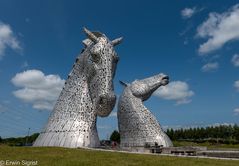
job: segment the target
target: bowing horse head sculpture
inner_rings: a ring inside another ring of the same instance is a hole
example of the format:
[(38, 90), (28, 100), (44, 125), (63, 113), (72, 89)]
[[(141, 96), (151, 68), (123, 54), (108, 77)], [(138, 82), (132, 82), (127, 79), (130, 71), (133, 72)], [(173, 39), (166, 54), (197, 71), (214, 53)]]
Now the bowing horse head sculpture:
[(99, 32), (92, 32), (85, 28), (83, 30), (87, 36), (87, 39), (83, 40), (84, 48), (81, 53), (76, 59), (75, 63), (72, 70), (68, 76), (62, 91), (50, 116), (47, 124), (35, 142), (33, 146), (55, 146), (76, 148), (77, 147), (96, 147), (100, 145), (96, 125), (97, 116), (104, 117), (108, 116), (114, 108), (116, 101), (116, 96), (114, 93), (113, 79), (115, 74), (117, 63), (119, 59), (113, 47), (117, 45), (122, 41), (122, 38), (118, 38), (112, 41), (107, 38), (106, 35)]
[(121, 82), (125, 87), (123, 92), (119, 99), (118, 110), (118, 126), (121, 138), (121, 147), (124, 148), (132, 147), (138, 149), (136, 148), (144, 147), (148, 145), (152, 146), (159, 145), (166, 147), (172, 146), (172, 143), (168, 136), (166, 135), (158, 122), (155, 116), (144, 106), (143, 102), (150, 98), (154, 91), (155, 91), (161, 86), (166, 86), (169, 82), (169, 77), (163, 74), (159, 74), (142, 80), (137, 80), (129, 84)]

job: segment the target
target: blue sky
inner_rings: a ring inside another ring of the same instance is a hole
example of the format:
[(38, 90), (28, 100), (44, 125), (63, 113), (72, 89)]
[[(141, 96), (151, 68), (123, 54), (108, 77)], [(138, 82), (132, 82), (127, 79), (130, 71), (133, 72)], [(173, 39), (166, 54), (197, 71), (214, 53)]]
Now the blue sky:
[[(77, 56), (83, 47), (81, 41), (87, 37), (81, 30), (84, 26), (91, 30), (97, 30), (103, 32), (111, 39), (123, 36), (125, 40), (115, 48), (120, 57), (114, 82), (116, 94), (120, 95), (123, 89), (117, 81), (131, 82), (136, 79), (142, 79), (162, 72), (169, 75), (171, 83), (167, 86), (158, 90), (145, 104), (157, 118), (163, 127), (168, 127), (183, 126), (181, 127), (212, 125), (218, 123), (239, 123), (239, 80), (239, 39), (239, 4), (234, 0), (208, 1), (132, 1), (121, 0), (116, 2), (110, 1), (59, 1), (1, 0), (0, 5), (0, 113), (0, 136), (5, 137), (26, 135), (29, 127), (31, 133), (39, 132), (46, 122), (52, 106)], [(114, 110), (108, 118), (98, 118), (98, 128), (101, 139), (108, 137), (112, 130), (117, 129), (117, 118)], [(43, 93), (46, 97), (36, 96), (39, 91)]]

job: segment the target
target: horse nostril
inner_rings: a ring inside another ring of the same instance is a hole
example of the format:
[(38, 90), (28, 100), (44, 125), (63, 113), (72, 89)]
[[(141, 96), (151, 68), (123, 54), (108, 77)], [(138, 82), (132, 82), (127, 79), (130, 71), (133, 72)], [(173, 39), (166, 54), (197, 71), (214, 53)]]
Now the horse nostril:
[(165, 76), (161, 79), (165, 79), (169, 80), (169, 76)]
[(103, 95), (99, 96), (99, 98), (98, 103), (101, 104), (114, 103), (116, 101), (116, 97), (113, 93), (112, 95)]

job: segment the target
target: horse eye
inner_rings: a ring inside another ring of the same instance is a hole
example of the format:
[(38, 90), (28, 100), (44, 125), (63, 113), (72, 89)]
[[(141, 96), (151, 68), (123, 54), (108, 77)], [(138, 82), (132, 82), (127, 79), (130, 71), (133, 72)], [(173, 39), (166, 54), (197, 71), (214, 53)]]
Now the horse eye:
[(100, 58), (101, 57), (97, 54), (91, 54), (91, 60), (96, 63), (99, 62)]

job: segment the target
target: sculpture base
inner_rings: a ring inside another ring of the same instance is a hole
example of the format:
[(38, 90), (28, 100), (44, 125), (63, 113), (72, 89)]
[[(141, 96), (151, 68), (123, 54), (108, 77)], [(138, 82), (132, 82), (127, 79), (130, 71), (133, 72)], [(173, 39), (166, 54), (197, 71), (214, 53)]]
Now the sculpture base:
[(80, 134), (76, 132), (62, 132), (60, 133), (51, 132), (47, 133), (41, 133), (38, 137), (36, 141), (34, 142), (33, 146), (38, 147), (60, 147), (73, 148), (86, 147), (95, 148), (100, 146), (100, 142), (98, 136), (93, 135), (92, 134), (90, 138), (89, 135), (84, 134)]

